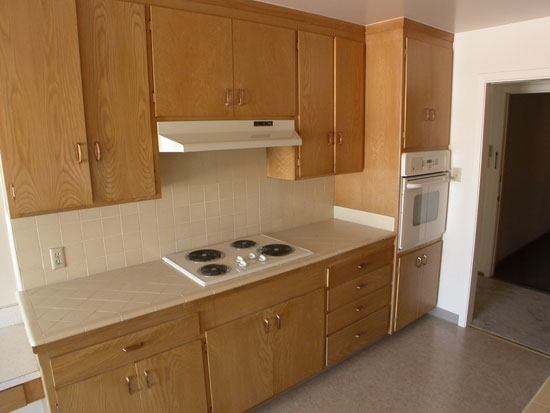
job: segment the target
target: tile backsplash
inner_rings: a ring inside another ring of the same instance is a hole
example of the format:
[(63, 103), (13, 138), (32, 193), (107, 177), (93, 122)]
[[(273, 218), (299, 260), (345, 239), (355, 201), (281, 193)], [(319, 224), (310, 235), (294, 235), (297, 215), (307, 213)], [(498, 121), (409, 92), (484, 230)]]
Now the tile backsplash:
[[(164, 255), (258, 233), (275, 231), (332, 218), (334, 201), (334, 177), (328, 177), (293, 182), (266, 178), (266, 149), (254, 149), (182, 154), (160, 154), (162, 188), (162, 199), (66, 212), (11, 220), (22, 284), (25, 289), (159, 259)], [(65, 246), (67, 268), (51, 270), (49, 248)]]

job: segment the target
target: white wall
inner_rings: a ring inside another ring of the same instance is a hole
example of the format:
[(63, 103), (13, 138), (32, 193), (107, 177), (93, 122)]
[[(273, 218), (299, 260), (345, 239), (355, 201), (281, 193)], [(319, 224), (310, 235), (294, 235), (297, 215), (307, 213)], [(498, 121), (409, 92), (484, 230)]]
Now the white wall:
[(550, 17), (520, 23), (456, 34), (454, 48), (453, 96), (451, 122), (451, 146), (453, 167), (462, 167), (462, 182), (451, 182), (447, 229), (444, 238), (441, 276), (438, 307), (459, 315), (459, 324), (465, 327), (470, 293), (474, 250), (481, 157), (485, 87), (485, 83), (541, 78), (550, 78)]
[(15, 293), (17, 289), (16, 273), (14, 263), (14, 256), (11, 238), (11, 226), (9, 223), (9, 216), (7, 202), (5, 196), (4, 179), (0, 162), (0, 252), (0, 308), (8, 306), (16, 305), (16, 298)]

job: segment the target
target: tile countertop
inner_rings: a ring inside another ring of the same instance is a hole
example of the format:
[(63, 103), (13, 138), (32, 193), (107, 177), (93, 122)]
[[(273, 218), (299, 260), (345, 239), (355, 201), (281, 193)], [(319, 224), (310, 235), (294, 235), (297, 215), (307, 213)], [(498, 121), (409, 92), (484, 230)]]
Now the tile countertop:
[(312, 250), (313, 255), (270, 269), (205, 287), (200, 286), (160, 260), (18, 292), (18, 300), (21, 307), (26, 330), (32, 347), (45, 344), (122, 321), (216, 294), (297, 268), (394, 236), (392, 232), (338, 220), (329, 220), (266, 235)]

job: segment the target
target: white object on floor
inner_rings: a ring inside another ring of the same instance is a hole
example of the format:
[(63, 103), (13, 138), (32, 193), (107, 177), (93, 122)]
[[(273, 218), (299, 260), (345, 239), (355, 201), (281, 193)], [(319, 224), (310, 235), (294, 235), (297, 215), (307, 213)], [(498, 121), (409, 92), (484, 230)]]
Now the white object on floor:
[(334, 206), (334, 218), (341, 220), (368, 226), (389, 231), (395, 231), (395, 220), (393, 217), (352, 209), (336, 206)]
[(0, 391), (4, 390), (34, 379), (40, 377), (40, 373), (36, 356), (33, 353), (23, 324), (19, 324), (7, 327), (0, 328)]

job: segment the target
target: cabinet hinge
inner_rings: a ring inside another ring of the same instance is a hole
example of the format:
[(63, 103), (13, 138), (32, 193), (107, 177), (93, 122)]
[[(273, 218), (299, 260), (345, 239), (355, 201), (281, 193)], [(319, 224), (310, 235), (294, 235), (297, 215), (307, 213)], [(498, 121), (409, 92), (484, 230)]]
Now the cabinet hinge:
[(152, 92), (152, 100), (155, 105), (156, 103), (156, 96), (154, 90)]
[(13, 184), (10, 184), (10, 194), (13, 200), (15, 201), (16, 197), (16, 192), (15, 188)]
[(300, 158), (297, 158), (297, 166), (300, 167)]
[(148, 28), (151, 33), (152, 31), (152, 21), (150, 18), (148, 21)]

